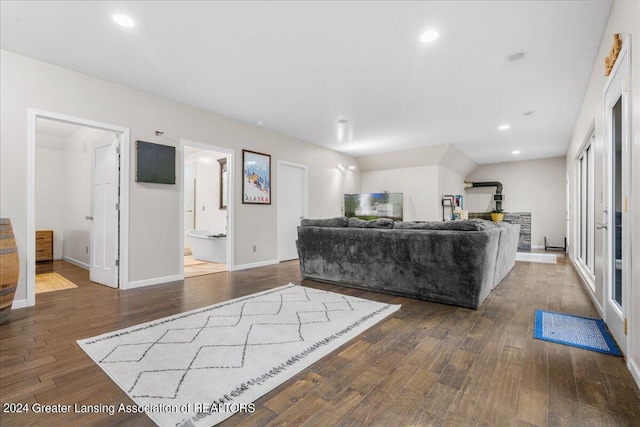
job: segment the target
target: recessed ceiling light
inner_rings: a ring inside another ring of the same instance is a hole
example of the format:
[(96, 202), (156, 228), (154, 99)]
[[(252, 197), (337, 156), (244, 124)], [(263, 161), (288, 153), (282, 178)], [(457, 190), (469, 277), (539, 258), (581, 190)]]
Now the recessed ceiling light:
[(117, 24), (127, 28), (130, 28), (135, 26), (135, 22), (129, 17), (125, 15), (118, 14), (113, 16), (113, 19)]
[(257, 125), (261, 127), (265, 125), (264, 124), (262, 121), (258, 121), (257, 124)]
[(425, 32), (420, 36), (420, 41), (424, 43), (429, 43), (435, 41), (439, 36), (438, 32), (437, 32), (433, 30), (429, 30)]
[(348, 120), (344, 119), (341, 119), (336, 122), (340, 124), (344, 124), (348, 123)]
[(510, 127), (511, 126), (507, 124), (503, 124), (498, 127), (498, 129), (504, 131), (504, 130), (508, 130)]
[(524, 116), (529, 116), (533, 114), (535, 112), (533, 111), (527, 111), (521, 114)]
[(511, 62), (519, 60), (525, 57), (526, 53), (524, 52), (515, 52), (517, 53), (512, 53), (506, 56), (507, 60), (511, 61)]
[(520, 154), (520, 151), (519, 150), (514, 150), (516, 151), (512, 151), (513, 156), (514, 155), (516, 155)]

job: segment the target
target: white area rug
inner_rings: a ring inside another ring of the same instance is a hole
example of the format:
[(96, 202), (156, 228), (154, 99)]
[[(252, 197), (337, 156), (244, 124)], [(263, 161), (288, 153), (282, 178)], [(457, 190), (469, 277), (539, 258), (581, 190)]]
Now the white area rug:
[(399, 309), (400, 305), (391, 305), (290, 284), (285, 286), (91, 338), (77, 341), (84, 350), (137, 404), (136, 410), (144, 410), (151, 419), (161, 426), (209, 426), (218, 423), (239, 411), (251, 411), (255, 400)]

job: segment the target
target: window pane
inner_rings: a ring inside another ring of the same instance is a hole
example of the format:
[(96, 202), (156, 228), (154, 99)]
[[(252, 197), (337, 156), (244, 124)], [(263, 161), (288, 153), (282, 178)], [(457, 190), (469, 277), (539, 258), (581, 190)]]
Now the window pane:
[(586, 269), (593, 274), (594, 258), (594, 235), (595, 231), (594, 220), (594, 206), (595, 192), (593, 175), (594, 171), (593, 149), (592, 149), (595, 136), (591, 134), (590, 141), (578, 160), (578, 184), (577, 188), (578, 192), (577, 211), (577, 230), (578, 234), (577, 239), (577, 258)]
[(615, 301), (622, 306), (622, 235), (622, 160), (621, 156), (622, 150), (622, 130), (621, 125), (622, 115), (622, 98), (619, 98), (612, 110), (613, 132), (612, 148), (614, 152), (612, 170), (613, 181), (614, 213), (611, 218), (613, 225), (612, 229), (614, 250), (613, 265), (614, 276), (612, 294)]

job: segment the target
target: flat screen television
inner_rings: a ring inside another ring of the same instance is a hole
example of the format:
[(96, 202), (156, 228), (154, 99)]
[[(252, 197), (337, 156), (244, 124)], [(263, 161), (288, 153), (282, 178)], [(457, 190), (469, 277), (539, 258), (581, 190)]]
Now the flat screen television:
[(176, 179), (175, 152), (175, 147), (142, 141), (136, 141), (136, 182), (168, 184), (176, 184)]

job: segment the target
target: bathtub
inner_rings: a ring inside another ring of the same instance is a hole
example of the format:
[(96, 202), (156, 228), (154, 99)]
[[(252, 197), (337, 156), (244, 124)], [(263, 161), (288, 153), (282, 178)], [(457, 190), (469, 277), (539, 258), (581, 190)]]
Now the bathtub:
[(203, 261), (221, 263), (227, 263), (227, 240), (226, 236), (222, 237), (209, 237), (216, 234), (218, 234), (207, 230), (191, 230), (186, 232), (187, 235), (190, 241), (191, 248), (194, 258)]

